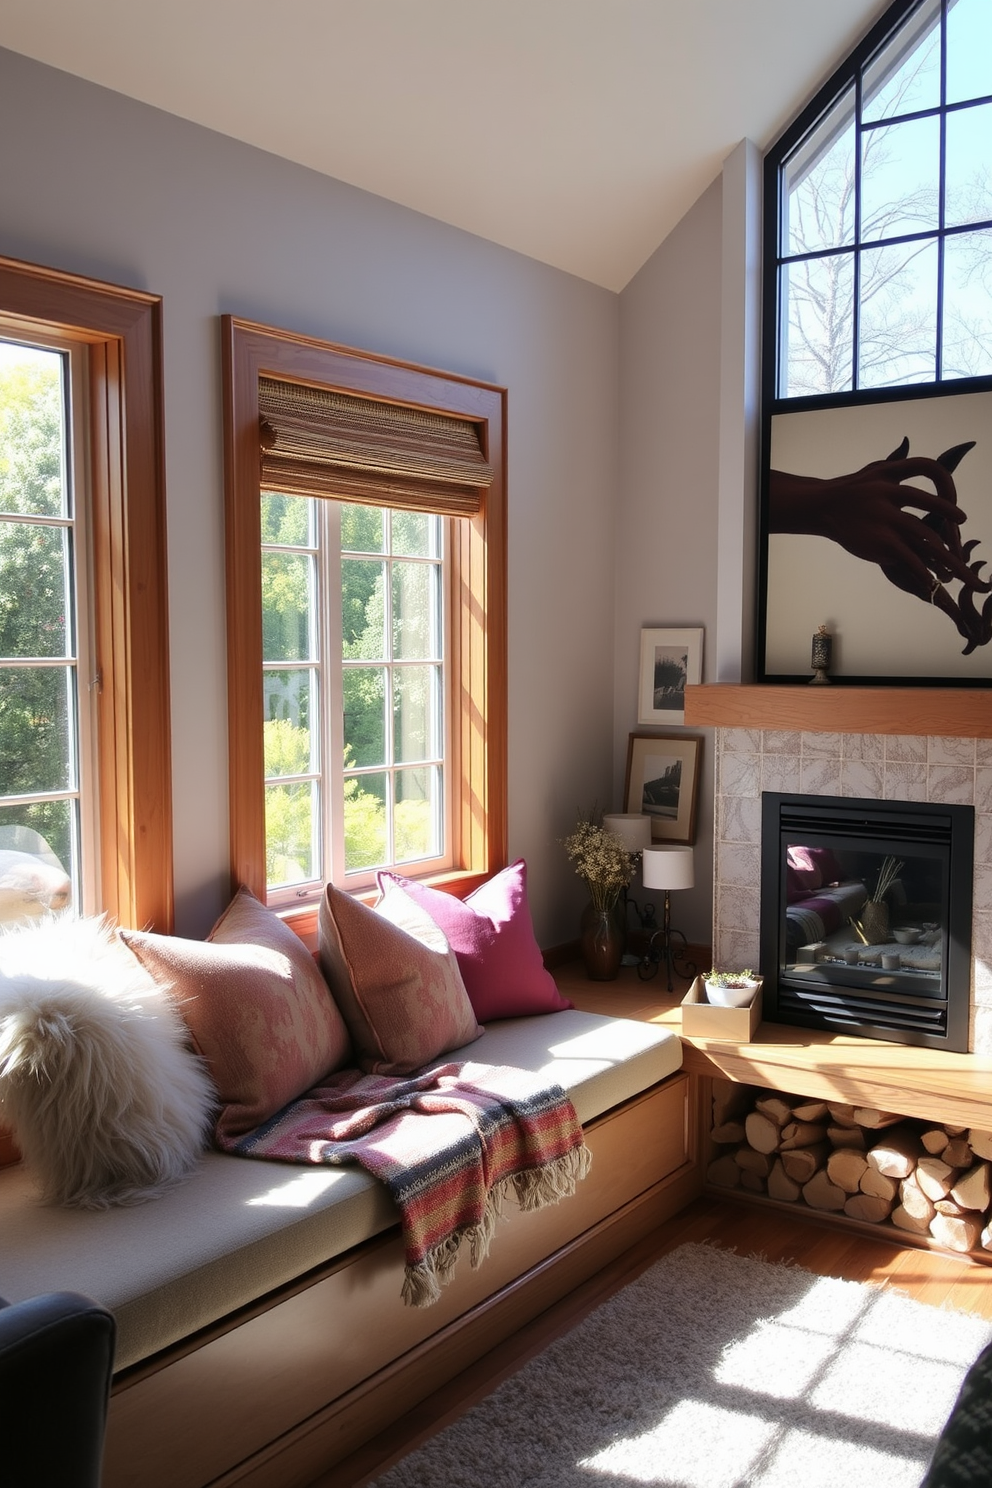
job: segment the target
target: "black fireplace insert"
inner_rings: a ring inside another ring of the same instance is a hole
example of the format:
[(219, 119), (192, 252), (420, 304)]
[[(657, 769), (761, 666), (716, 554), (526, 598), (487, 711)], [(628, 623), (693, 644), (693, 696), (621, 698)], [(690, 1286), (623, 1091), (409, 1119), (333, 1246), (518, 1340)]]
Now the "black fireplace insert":
[(764, 792), (762, 796), (761, 881), (761, 969), (764, 976), (764, 1016), (767, 1020), (961, 1052), (967, 1051), (970, 1006), (974, 807)]

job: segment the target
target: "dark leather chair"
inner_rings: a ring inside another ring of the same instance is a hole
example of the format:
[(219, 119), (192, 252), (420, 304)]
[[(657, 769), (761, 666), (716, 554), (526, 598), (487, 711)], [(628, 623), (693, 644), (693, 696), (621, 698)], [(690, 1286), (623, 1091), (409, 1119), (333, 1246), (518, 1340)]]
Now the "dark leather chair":
[(5, 1488), (99, 1488), (115, 1338), (114, 1315), (87, 1297), (67, 1292), (44, 1295), (11, 1305), (0, 1300), (0, 1478)]
[(957, 1400), (938, 1440), (932, 1462), (920, 1488), (992, 1488), (992, 1344), (982, 1351), (967, 1373)]

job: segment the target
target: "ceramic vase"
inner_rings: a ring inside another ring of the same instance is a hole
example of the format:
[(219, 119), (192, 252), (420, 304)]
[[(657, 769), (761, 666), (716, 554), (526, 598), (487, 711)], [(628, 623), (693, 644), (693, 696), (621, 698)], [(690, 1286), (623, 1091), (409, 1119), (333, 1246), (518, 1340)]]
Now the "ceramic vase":
[(591, 901), (583, 911), (580, 923), (580, 950), (588, 978), (597, 981), (614, 980), (618, 975), (624, 950), (625, 933), (618, 919), (616, 907), (600, 910)]

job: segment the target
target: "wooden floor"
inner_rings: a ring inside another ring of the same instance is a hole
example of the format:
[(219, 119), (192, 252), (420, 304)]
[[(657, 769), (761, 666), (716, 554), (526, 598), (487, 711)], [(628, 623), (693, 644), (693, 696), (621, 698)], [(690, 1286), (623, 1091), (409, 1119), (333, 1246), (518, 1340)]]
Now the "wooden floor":
[(311, 1488), (359, 1488), (493, 1390), (498, 1384), (666, 1252), (687, 1241), (705, 1241), (778, 1262), (791, 1261), (815, 1273), (893, 1287), (925, 1303), (974, 1312), (992, 1319), (992, 1269), (966, 1260), (853, 1234), (812, 1217), (797, 1217), (735, 1200), (706, 1197), (699, 1199), (527, 1327), (316, 1482)]

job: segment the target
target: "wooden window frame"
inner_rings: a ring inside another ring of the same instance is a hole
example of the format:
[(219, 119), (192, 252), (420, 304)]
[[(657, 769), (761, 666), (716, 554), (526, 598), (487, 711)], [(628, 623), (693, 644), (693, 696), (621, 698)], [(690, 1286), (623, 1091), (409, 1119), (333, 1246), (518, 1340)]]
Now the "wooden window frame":
[(87, 483), (92, 540), (97, 686), (100, 901), (103, 910), (123, 926), (171, 932), (174, 922), (170, 718), (162, 378), (162, 309), (160, 297), (0, 257), (0, 314), (13, 333), (52, 332), (87, 349), (89, 388), (89, 455)]
[[(260, 470), (258, 379), (261, 374), (470, 418), (480, 430), (484, 455), (495, 475), (477, 517), (457, 519), (450, 551), (453, 577), (452, 651), (455, 869), (429, 877), (432, 883), (462, 896), (507, 862), (507, 764), (506, 389), (253, 323), (231, 315), (222, 317), (227, 568), (230, 824), (232, 889), (242, 884), (266, 900), (263, 735)], [(317, 905), (311, 901), (285, 915), (305, 939), (315, 930)]]

